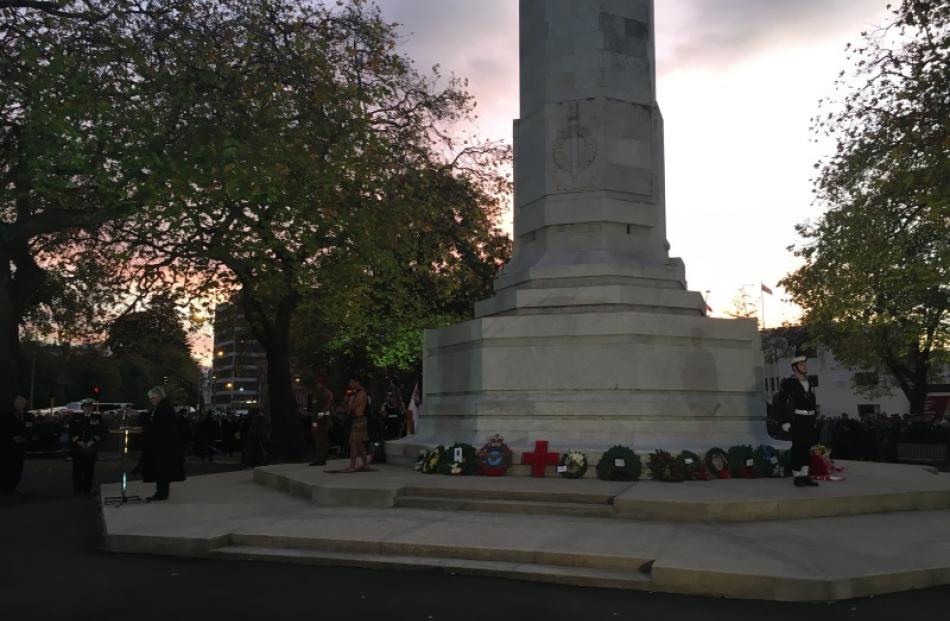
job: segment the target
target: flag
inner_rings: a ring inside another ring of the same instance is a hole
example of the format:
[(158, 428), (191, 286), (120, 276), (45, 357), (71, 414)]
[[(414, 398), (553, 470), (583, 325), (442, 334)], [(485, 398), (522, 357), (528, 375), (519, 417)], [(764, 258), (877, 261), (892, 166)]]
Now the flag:
[(760, 282), (762, 292), (766, 293), (770, 295), (773, 295), (773, 291), (768, 287)]

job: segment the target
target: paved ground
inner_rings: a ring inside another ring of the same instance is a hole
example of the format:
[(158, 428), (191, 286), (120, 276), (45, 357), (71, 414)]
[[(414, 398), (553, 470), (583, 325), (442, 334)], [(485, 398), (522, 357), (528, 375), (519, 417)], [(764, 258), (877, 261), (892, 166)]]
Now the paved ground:
[[(73, 498), (70, 491), (69, 463), (61, 460), (30, 460), (25, 474), (22, 499), (0, 499), (0, 600), (3, 619), (105, 619), (119, 616), (140, 619), (238, 619), (265, 614), (268, 619), (443, 619), (592, 619), (699, 618), (710, 620), (768, 616), (770, 621), (790, 619), (887, 619), (915, 610), (944, 611), (950, 606), (950, 587), (826, 605), (792, 604), (723, 600), (637, 592), (588, 589), (421, 572), (397, 572), (108, 554), (100, 550), (99, 510), (94, 498)], [(106, 459), (98, 465), (99, 481), (118, 481), (118, 461)], [(190, 474), (226, 471), (236, 466), (188, 464)]]

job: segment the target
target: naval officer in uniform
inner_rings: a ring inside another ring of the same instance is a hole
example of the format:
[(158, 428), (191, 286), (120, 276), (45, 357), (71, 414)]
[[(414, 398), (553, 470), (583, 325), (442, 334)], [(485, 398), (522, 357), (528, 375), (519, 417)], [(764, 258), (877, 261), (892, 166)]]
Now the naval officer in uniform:
[(818, 441), (816, 422), (816, 401), (815, 394), (808, 378), (806, 355), (793, 358), (791, 365), (794, 375), (782, 381), (781, 388), (786, 422), (781, 426), (785, 432), (791, 431), (792, 444), (791, 449), (791, 468), (794, 479), (794, 485), (798, 487), (811, 487), (819, 485), (809, 475), (809, 465), (811, 449)]

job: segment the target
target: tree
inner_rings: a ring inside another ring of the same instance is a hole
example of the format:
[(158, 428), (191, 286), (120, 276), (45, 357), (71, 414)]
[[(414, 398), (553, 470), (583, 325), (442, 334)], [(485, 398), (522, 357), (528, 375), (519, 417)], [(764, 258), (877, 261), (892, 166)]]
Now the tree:
[(862, 34), (862, 44), (847, 49), (856, 69), (853, 81), (839, 80), (839, 88), (846, 91), (842, 101), (822, 103), (830, 111), (816, 119), (815, 132), (837, 141), (834, 154), (815, 165), (820, 170), (815, 183), (816, 199), (828, 210), (817, 222), (797, 227), (804, 241), (796, 252), (805, 263), (782, 281), (792, 300), (804, 309), (803, 321), (815, 339), (831, 347), (842, 362), (855, 367), (887, 370), (906, 395), (913, 413), (923, 413), (931, 370), (946, 359), (950, 345), (950, 97), (950, 5), (944, 2), (907, 0), (894, 10), (890, 25)]
[(447, 169), (416, 172), (420, 178), (413, 182), (420, 190), (415, 206), (417, 217), (404, 230), (392, 230), (388, 233), (395, 239), (391, 261), (376, 264), (356, 283), (347, 283), (342, 288), (328, 282), (319, 297), (306, 299), (293, 327), (295, 351), (299, 366), (312, 368), (341, 367), (362, 375), (407, 374), (407, 381), (421, 372), (422, 334), (425, 329), (440, 327), (471, 319), (474, 303), (492, 296), (492, 283), (498, 269), (510, 258), (511, 240), (495, 226), (501, 208), (500, 195), (486, 192), (476, 184), (456, 177)]
[[(128, 396), (134, 383), (141, 396), (154, 384), (163, 384), (170, 399), (175, 403), (181, 405), (196, 403), (200, 390), (200, 371), (197, 364), (191, 356), (187, 335), (175, 304), (166, 298), (154, 297), (146, 309), (127, 313), (112, 322), (106, 344), (121, 373), (124, 392)], [(143, 381), (148, 385), (142, 386)]]
[[(488, 195), (505, 191), (507, 180), (494, 173), (508, 158), (508, 149), (490, 143), (456, 144), (451, 129), (471, 115), (473, 104), (461, 81), (452, 79), (439, 86), (439, 75), (423, 76), (413, 70), (410, 61), (395, 52), (396, 34), (375, 9), (356, 1), (334, 8), (291, 0), (222, 0), (195, 4), (193, 20), (155, 49), (164, 62), (147, 81), (169, 95), (164, 105), (180, 108), (174, 138), (153, 170), (164, 181), (164, 207), (127, 230), (123, 243), (217, 276), (219, 285), (235, 290), (252, 333), (265, 349), (274, 457), (288, 461), (303, 458), (304, 446), (292, 390), (290, 326), (302, 302), (310, 300), (315, 308), (326, 308), (327, 296), (361, 290), (366, 279), (399, 272), (403, 232), (434, 218), (439, 198), (427, 195), (430, 176), (468, 188), (492, 207), (499, 199)], [(435, 267), (451, 261), (442, 256)]]
[(126, 248), (113, 244), (105, 225), (115, 225), (152, 202), (160, 187), (150, 169), (160, 153), (170, 122), (160, 114), (148, 83), (142, 80), (151, 40), (181, 19), (188, 20), (187, 2), (155, 2), (128, 0), (66, 0), (58, 2), (0, 2), (0, 181), (0, 403), (8, 403), (10, 394), (25, 383), (20, 348), (20, 328), (31, 322), (37, 326), (66, 325), (85, 315), (108, 309), (142, 291), (114, 286), (137, 265), (126, 261)]

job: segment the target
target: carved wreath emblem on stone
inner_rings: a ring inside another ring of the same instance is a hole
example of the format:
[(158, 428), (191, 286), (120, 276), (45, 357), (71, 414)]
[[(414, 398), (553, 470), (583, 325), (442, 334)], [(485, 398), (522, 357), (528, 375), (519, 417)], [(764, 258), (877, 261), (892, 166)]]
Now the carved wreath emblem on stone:
[(589, 167), (596, 160), (597, 150), (597, 144), (590, 130), (580, 124), (578, 106), (577, 102), (571, 102), (568, 120), (568, 127), (559, 131), (554, 144), (552, 153), (555, 165), (560, 169), (570, 175), (575, 181), (578, 174)]

